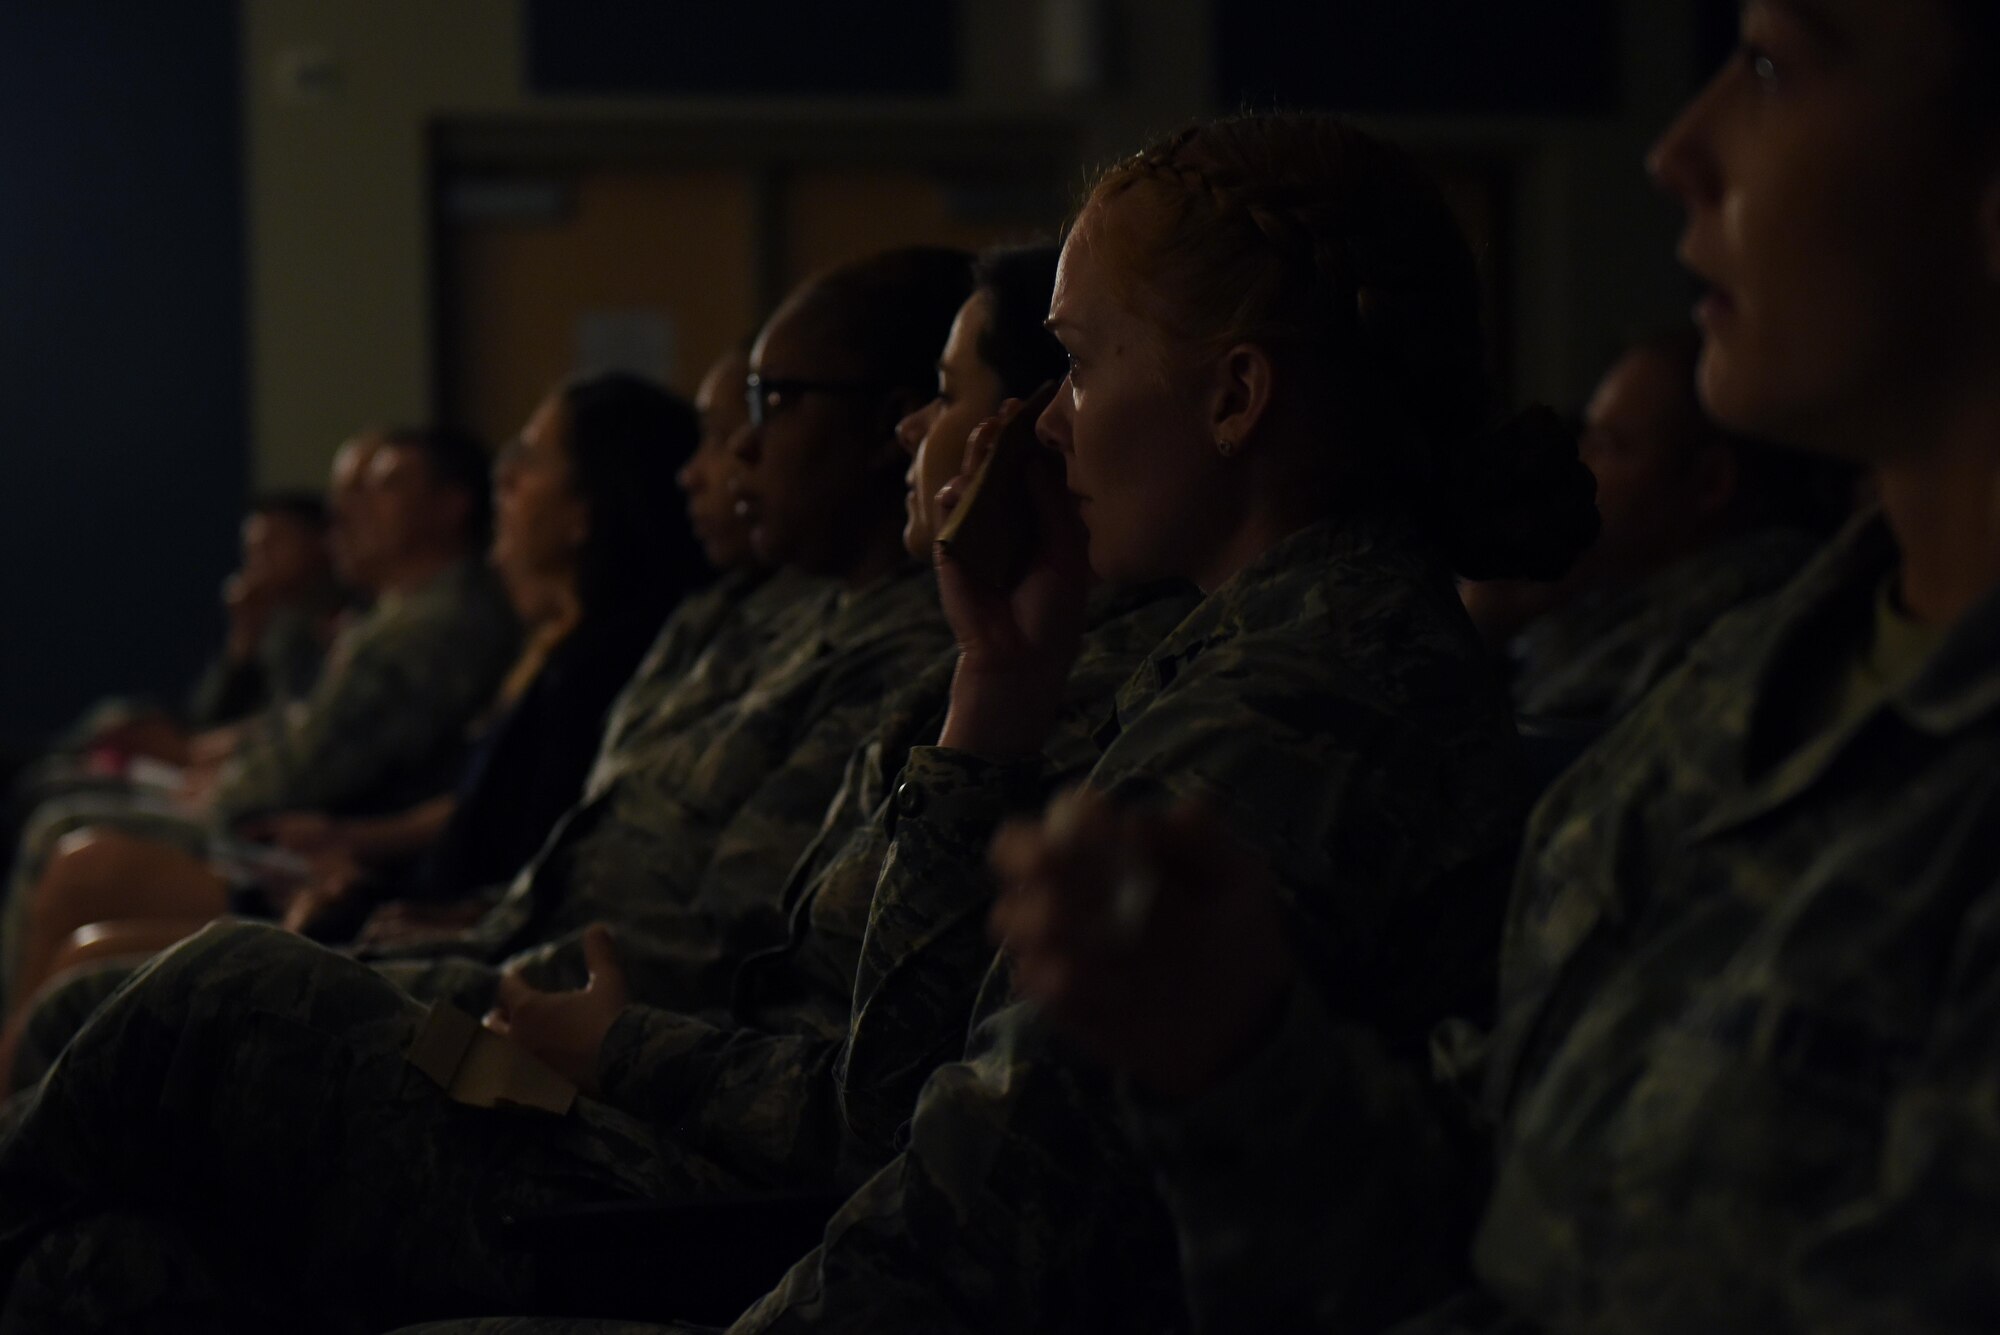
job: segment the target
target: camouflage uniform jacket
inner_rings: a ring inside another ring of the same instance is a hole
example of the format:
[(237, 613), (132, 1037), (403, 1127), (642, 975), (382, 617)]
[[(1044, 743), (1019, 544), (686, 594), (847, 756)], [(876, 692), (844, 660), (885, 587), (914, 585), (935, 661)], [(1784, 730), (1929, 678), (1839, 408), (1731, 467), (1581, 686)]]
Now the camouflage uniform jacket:
[[(957, 656), (955, 648), (941, 656), (884, 704), (879, 726), (849, 758), (839, 786), (818, 827), (781, 886), (740, 886), (706, 877), (683, 911), (651, 913), (646, 929), (620, 931), (616, 943), (620, 964), (635, 1004), (678, 1014), (711, 1014), (726, 1024), (741, 972), (785, 979), (805, 971), (799, 941), (775, 945), (797, 921), (804, 900), (817, 900), (826, 886), (842, 886), (832, 898), (866, 897), (880, 869), (884, 841), (874, 829), (884, 797), (904, 756), (918, 739), (939, 731)], [(585, 983), (579, 932), (515, 955), (507, 964), (544, 988), (575, 988)]]
[[(385, 952), (390, 957), (460, 954), (493, 961), (600, 921), (640, 938), (656, 927), (668, 933), (708, 878), (771, 894), (808, 843), (836, 789), (847, 758), (879, 717), (885, 695), (933, 659), (949, 640), (929, 569), (907, 568), (857, 591), (822, 585), (783, 621), (802, 626), (800, 634), (771, 642), (747, 690), (733, 701), (708, 708), (670, 736), (642, 746), (609, 784), (562, 818), (542, 850), (483, 921), (461, 937)], [(736, 652), (724, 636), (703, 657)]]
[(1801, 530), (1776, 527), (1713, 543), (1630, 589), (1540, 618), (1517, 638), (1511, 652), (1520, 664), (1514, 691), (1519, 714), (1536, 719), (1608, 723), (1623, 715), (1681, 663), (1689, 648), (1732, 608), (1775, 591), (1797, 574), (1820, 544)]
[[(1537, 808), (1504, 938), (1500, 1019), (1492, 1037), (1469, 1068), (1497, 1127), (1498, 1171), (1474, 1255), (1481, 1281), (1522, 1330), (1613, 1332), (1952, 1332), (1993, 1329), (2000, 1316), (2000, 1046), (2000, 877), (1993, 854), (2000, 813), (2000, 595), (1967, 614), (1916, 677), (1840, 728), (1795, 745), (1797, 701), (1814, 695), (1859, 636), (1896, 555), (1880, 523), (1863, 523), (1773, 601), (1726, 618), (1644, 705), (1596, 746)], [(1186, 1249), (1213, 1257), (1217, 1321), (1233, 1320), (1241, 1298), (1276, 1280), (1292, 1301), (1289, 1325), (1332, 1311), (1311, 1291), (1342, 1239), (1313, 1200), (1347, 1179), (1353, 1138), (1398, 1135), (1421, 1122), (1417, 1091), (1356, 1116), (1357, 1063), (1329, 1060), (1325, 1024), (1295, 1026), (1286, 1059), (1259, 1059), (1270, 1080), (1238, 1097), (1239, 1115), (1282, 1125), (1181, 1167)], [(1450, 1312), (1411, 1330), (1488, 1330), (1492, 1312), (1475, 1321)]]
[(320, 631), (327, 614), (317, 607), (294, 605), (274, 610), (249, 661), (237, 664), (222, 655), (209, 664), (191, 690), (185, 717), (192, 728), (209, 728), (237, 721), (268, 709), (279, 708), (310, 693), (327, 651)]
[(418, 799), (448, 784), (471, 722), (488, 707), (518, 645), (518, 626), (496, 583), (484, 566), (466, 561), (408, 592), (385, 596), (337, 638), (315, 688), (275, 726), (254, 732), (219, 778), (211, 809), (219, 822), (276, 809), (347, 809)]
[(596, 796), (651, 743), (670, 737), (705, 712), (736, 698), (745, 690), (773, 644), (805, 632), (802, 610), (829, 586), (824, 580), (794, 571), (743, 570), (726, 573), (711, 586), (688, 595), (671, 614), (631, 680), (610, 709), (599, 753), (585, 787), (585, 795)]
[[(1485, 991), (1518, 822), (1521, 762), (1507, 703), (1443, 568), (1420, 544), (1385, 525), (1324, 523), (1292, 535), (1212, 594), (1154, 652), (1120, 694), (1091, 783), (1127, 800), (1202, 797), (1272, 864), (1287, 897), (1305, 977), (1360, 1043), (1392, 1053), (1397, 1070), (1417, 1065), (1431, 1025)], [(847, 1201), (816, 1250), (734, 1328), (741, 1332), (921, 1330), (1155, 1330), (1181, 1323), (1172, 1231), (1141, 1157), (1121, 1125), (1109, 1079), (1063, 1054), (1030, 1006), (1005, 1006), (1005, 975), (997, 968), (961, 1063), (941, 1067), (922, 1088), (903, 1152)], [(1451, 1163), (1368, 1148), (1354, 1208), (1385, 1205), (1428, 1219), (1453, 1187)], [(1428, 1257), (1399, 1251), (1355, 1266), (1356, 1312), (1386, 1310), (1437, 1277)]]
[(1118, 688), (1194, 603), (1186, 585), (1154, 585), (1093, 595), (1090, 624), (1069, 679), (1066, 704), (1038, 763), (1006, 776), (962, 754), (912, 743), (940, 727), (957, 653), (949, 654), (909, 693), (887, 727), (857, 753), (815, 849), (838, 848), (831, 857), (803, 858), (785, 898), (791, 914), (789, 943), (746, 962), (736, 975), (733, 1010), (719, 1025), (649, 1007), (635, 1007), (612, 1029), (600, 1061), (600, 1080), (606, 1100), (669, 1130), (684, 1146), (751, 1179), (798, 1186), (811, 1181), (852, 1181), (887, 1158), (926, 1073), (960, 1051), (978, 982), (991, 953), (983, 927), (992, 892), (983, 855), (1001, 818), (1036, 805), (1055, 787), (1085, 775), (1099, 754), (1096, 740)]

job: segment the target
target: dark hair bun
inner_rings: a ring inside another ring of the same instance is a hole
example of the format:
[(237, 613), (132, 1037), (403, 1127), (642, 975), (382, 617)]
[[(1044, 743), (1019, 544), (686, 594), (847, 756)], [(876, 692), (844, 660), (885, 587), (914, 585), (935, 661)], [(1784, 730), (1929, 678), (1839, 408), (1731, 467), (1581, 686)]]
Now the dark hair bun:
[(1468, 579), (1521, 578), (1548, 580), (1560, 578), (1598, 535), (1595, 479), (1579, 458), (1577, 428), (1548, 407), (1536, 406), (1522, 411), (1448, 453), (1444, 463), (1441, 536), (1459, 574)]

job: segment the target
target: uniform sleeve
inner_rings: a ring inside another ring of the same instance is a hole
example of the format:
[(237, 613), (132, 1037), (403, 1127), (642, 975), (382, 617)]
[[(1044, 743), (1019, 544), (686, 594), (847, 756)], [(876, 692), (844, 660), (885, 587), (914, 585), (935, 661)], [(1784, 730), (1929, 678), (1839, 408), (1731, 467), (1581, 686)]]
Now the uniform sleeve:
[(238, 722), (263, 709), (279, 707), (308, 693), (325, 654), (312, 617), (302, 609), (289, 607), (275, 611), (254, 653), (248, 660), (233, 661), (224, 653), (207, 667), (190, 693), (188, 721), (198, 729)]
[(1887, 1102), (1872, 1193), (1831, 1210), (1794, 1253), (1786, 1278), (1797, 1327), (1834, 1335), (1891, 1330), (1911, 1335), (1990, 1331), (2000, 1307), (2000, 890), (1989, 890), (1966, 921), (1950, 976), (1952, 981), (1927, 1053)]
[(711, 1025), (700, 1019), (636, 1005), (623, 1013), (607, 1036), (598, 1067), (601, 1098), (612, 1106), (646, 1121), (685, 1148), (749, 1180), (795, 1189), (841, 1180), (843, 1134), (835, 1109), (831, 1070), (840, 1048), (839, 1040), (806, 1035), (775, 1035)]
[[(588, 875), (572, 886), (562, 919), (574, 928), (598, 918), (634, 935), (701, 947), (681, 952), (692, 970), (783, 939), (782, 891), (792, 870), (820, 830), (854, 753), (874, 731), (889, 697), (935, 653), (934, 639), (898, 638), (832, 672), (804, 715), (812, 720), (778, 751), (783, 759), (763, 770), (742, 800), (720, 811), (702, 809), (671, 794), (662, 794), (660, 811), (648, 814), (644, 838), (650, 846), (643, 875)], [(754, 753), (764, 757), (770, 752), (760, 743)]]
[(983, 858), (995, 824), (1039, 789), (1038, 768), (1001, 767), (938, 748), (915, 748), (893, 803), (899, 811), (894, 840), (876, 885), (847, 1035), (773, 1034), (717, 1028), (663, 1011), (627, 1015), (610, 1037), (599, 1072), (609, 1101), (670, 1131), (689, 1147), (745, 1176), (795, 1182), (886, 1160), (929, 1071), (961, 1052), (973, 1001), (992, 951), (983, 927), (990, 898)]
[[(1477, 1181), (1475, 1139), (1419, 1071), (1391, 1057), (1369, 1030), (1334, 1018), (1311, 987), (1297, 986), (1269, 1042), (1223, 1084), (1189, 1105), (1163, 1106), (1128, 1091), (1123, 1100), (1127, 1128), (1153, 1165), (1179, 1235), (1182, 1279), (1198, 1330), (1364, 1329), (1394, 1316), (1395, 1289), (1382, 1293), (1381, 1274), (1402, 1271), (1406, 1294), (1433, 1294), (1451, 1286), (1450, 1240), (1461, 1237), (1472, 1196), (1461, 1184)], [(1358, 1312), (1351, 1304), (1356, 1292), (1368, 1292), (1389, 1306)], [(1457, 1196), (1457, 1209), (1428, 1208)]]
[(487, 703), (503, 668), (506, 648), (500, 635), (480, 635), (460, 617), (441, 615), (392, 620), (364, 629), (343, 662), (320, 683), (285, 727), (238, 756), (223, 776), (214, 799), (215, 816), (225, 822), (270, 809), (323, 809), (351, 803), (400, 770), (424, 766), (461, 738), (468, 721)]
[(985, 855), (1000, 821), (1036, 806), (1047, 789), (1040, 764), (1003, 765), (942, 747), (913, 747), (892, 802), (895, 813), (894, 834), (876, 888), (856, 976), (846, 1046), (838, 1072), (842, 1115), (852, 1133), (884, 1154), (890, 1152), (929, 1072), (962, 1053), (975, 997), (994, 952), (984, 926), (994, 890)]

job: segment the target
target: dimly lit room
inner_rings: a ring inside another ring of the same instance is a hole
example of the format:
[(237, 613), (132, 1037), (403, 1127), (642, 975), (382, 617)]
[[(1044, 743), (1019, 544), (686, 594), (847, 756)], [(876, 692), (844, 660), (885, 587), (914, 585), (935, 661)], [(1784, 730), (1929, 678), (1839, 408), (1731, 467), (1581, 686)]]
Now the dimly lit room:
[(2000, 1330), (2000, 194), (2000, 13), (1985, 0), (391, 0), (81, 0), (0, 6), (0, 363), (13, 430), (1, 503), (0, 1331), (540, 1335), (1318, 1331), (1389, 1335), (1666, 1335)]

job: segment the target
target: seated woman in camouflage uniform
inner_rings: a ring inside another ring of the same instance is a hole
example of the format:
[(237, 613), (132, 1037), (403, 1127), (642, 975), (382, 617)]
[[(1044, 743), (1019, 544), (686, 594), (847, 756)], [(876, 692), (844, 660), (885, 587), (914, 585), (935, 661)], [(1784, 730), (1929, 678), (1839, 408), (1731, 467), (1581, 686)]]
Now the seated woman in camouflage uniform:
[[(1982, 0), (1860, 0), (1809, 6), (1754, 0), (1743, 10), (1743, 48), (1653, 150), (1652, 173), (1687, 209), (1683, 261), (1714, 290), (1703, 303), (1702, 399), (1729, 426), (1865, 465), (1881, 501), (1773, 600), (1722, 620), (1675, 674), (1559, 782), (1535, 814), (1515, 887), (1492, 1034), (1441, 1033), (1439, 1049), (1490, 1133), (1498, 1162), (1471, 1257), (1480, 1291), (1404, 1331), (1944, 1333), (2000, 1329), (2000, 844), (2000, 101), (2000, 10)], [(1022, 885), (1005, 916), (1035, 990), (1083, 1041), (1152, 1091), (1137, 1107), (1179, 1222), (1186, 1278), (1204, 1329), (1356, 1329), (1355, 1287), (1389, 1258), (1369, 1245), (1395, 1197), (1357, 1189), (1357, 1166), (1446, 1135), (1464, 1101), (1381, 1067), (1291, 971), (1260, 870), (1213, 830), (1165, 828), (1131, 836), (1129, 854), (1161, 869), (1156, 940), (1138, 955), (1073, 949), (1053, 926), (1103, 900), (1105, 880), (1064, 837), (1017, 836), (1004, 860)]]
[[(757, 342), (762, 379), (744, 386), (752, 423), (729, 442), (741, 474), (733, 491), (759, 559), (781, 571), (743, 601), (744, 612), (708, 642), (682, 677), (610, 740), (579, 801), (472, 927), (366, 949), (367, 956), (425, 999), (452, 998), (477, 1013), (488, 1005), (501, 963), (520, 951), (566, 941), (572, 948), (551, 966), (580, 962), (579, 933), (593, 919), (636, 933), (660, 919), (678, 919), (695, 897), (722, 879), (772, 895), (813, 835), (855, 746), (877, 722), (885, 699), (949, 643), (928, 565), (912, 562), (902, 545), (904, 461), (893, 427), (934, 383), (937, 348), (971, 285), (970, 255), (944, 248), (910, 247), (863, 258), (812, 277), (774, 315)], [(16, 1075), (29, 1081), (108, 992), (111, 976), (94, 972), (45, 997), (31, 1013)], [(767, 946), (782, 932), (774, 912), (754, 924)]]
[[(1062, 700), (1035, 767), (1023, 766), (1019, 785), (976, 801), (930, 803), (905, 765), (911, 749), (939, 736), (958, 656), (955, 648), (884, 704), (882, 725), (853, 755), (807, 851), (780, 887), (711, 874), (683, 920), (616, 934), (616, 947), (597, 946), (594, 972), (579, 990), (550, 992), (531, 985), (548, 973), (541, 951), (516, 961), (490, 1020), (598, 1097), (672, 1130), (675, 1141), (755, 1186), (851, 1187), (896, 1152), (895, 1137), (926, 1073), (957, 1054), (989, 952), (982, 923), (993, 890), (978, 856), (1002, 811), (991, 797), (1023, 810), (1088, 772), (1101, 752), (1096, 739), (1118, 689), (1194, 605), (1193, 586), (1174, 580), (1093, 587)], [(971, 430), (1009, 397), (1025, 397), (1063, 377), (1064, 351), (1044, 327), (1058, 251), (1047, 245), (1000, 249), (980, 257), (974, 294), (960, 309), (937, 365), (938, 396), (902, 421), (898, 436), (911, 456), (904, 544), (913, 556), (929, 556), (942, 523), (940, 489), (961, 471)], [(755, 918), (782, 914), (789, 926), (782, 948), (745, 953)], [(766, 1280), (796, 1257), (796, 1246), (763, 1269)]]
[[(503, 683), (455, 788), (411, 808), (373, 817), (288, 811), (256, 822), (263, 832), (312, 862), (312, 879), (287, 918), (294, 926), (355, 927), (370, 895), (384, 899), (398, 891), (432, 904), (455, 901), (505, 879), (527, 861), (581, 790), (608, 707), (683, 592), (705, 572), (688, 526), (673, 522), (671, 477), (696, 444), (696, 423), (688, 405), (657, 386), (615, 374), (574, 381), (548, 395), (494, 467), (495, 530), (490, 558), (528, 635), (520, 658)], [(65, 838), (32, 893), (15, 987), (24, 998), (66, 962), (54, 953), (72, 932), (91, 926), (91, 950), (165, 944), (227, 910), (272, 913), (299, 886), (278, 873), (274, 895), (255, 882), (240, 887), (205, 861), (168, 844), (88, 827)]]
[[(1224, 804), (1294, 895), (1287, 933), (1361, 1030), (1401, 1055), (1479, 982), (1518, 821), (1519, 768), (1506, 702), (1454, 595), (1451, 573), (1556, 573), (1595, 524), (1573, 441), (1527, 422), (1490, 436), (1474, 264), (1442, 199), (1404, 155), (1330, 119), (1258, 117), (1195, 130), (1125, 164), (1103, 182), (1069, 240), (1053, 312), (1074, 369), (1041, 427), (1063, 458), (1087, 533), (1061, 521), (1060, 497), (1042, 495), (1043, 537), (1013, 590), (983, 592), (946, 565), (960, 653), (941, 745), (912, 751), (898, 818), (975, 824), (1035, 761), (1059, 706), (1080, 637), (1086, 564), (1116, 580), (1187, 576), (1208, 594), (1120, 691), (1090, 783), (1129, 801), (1202, 793)], [(185, 1285), (257, 1271), (236, 1295), (386, 1317), (530, 1296), (533, 1258), (509, 1254), (492, 1221), (521, 1204), (685, 1190), (688, 1157), (660, 1132), (587, 1099), (561, 1120), (535, 1121), (460, 1108), (402, 1061), (420, 1013), (363, 969), (251, 928), (209, 933), (158, 960), (77, 1039), (0, 1146), (0, 1247), (34, 1259), (8, 1293), (20, 1313), (133, 1296), (154, 1274)], [(968, 1061), (934, 1075), (918, 1103), (907, 1152), (868, 1181), (748, 1328), (1157, 1325), (1177, 1304), (1155, 1277), (1172, 1235), (1101, 1080), (1051, 1046), (1034, 1013), (1007, 1007), (978, 1029)], [(1431, 1288), (1432, 1250), (1383, 1280), (1383, 1304)], [(169, 1231), (118, 1204), (128, 1190), (201, 1223)], [(89, 1248), (51, 1212), (103, 1211)], [(1427, 1190), (1452, 1191), (1448, 1166), (1423, 1161), (1411, 1173)], [(193, 1166), (210, 1155), (223, 1166), (194, 1187)]]

